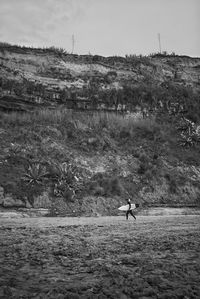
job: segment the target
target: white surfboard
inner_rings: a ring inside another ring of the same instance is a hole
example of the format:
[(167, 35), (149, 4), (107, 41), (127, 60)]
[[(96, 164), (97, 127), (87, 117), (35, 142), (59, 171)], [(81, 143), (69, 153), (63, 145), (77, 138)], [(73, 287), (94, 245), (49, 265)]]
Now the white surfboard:
[[(129, 205), (127, 204), (128, 205), (124, 205), (118, 208), (118, 210), (122, 211), (126, 211), (129, 210)], [(136, 208), (140, 205), (136, 204), (131, 204), (131, 210), (137, 209)]]

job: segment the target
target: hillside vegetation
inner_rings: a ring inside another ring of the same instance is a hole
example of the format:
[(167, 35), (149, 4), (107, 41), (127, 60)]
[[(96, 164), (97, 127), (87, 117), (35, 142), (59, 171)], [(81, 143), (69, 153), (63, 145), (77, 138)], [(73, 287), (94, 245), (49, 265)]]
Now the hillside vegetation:
[(200, 131), (199, 72), (200, 59), (173, 55), (154, 55), (147, 57), (130, 56), (122, 57), (81, 56), (68, 54), (61, 49), (34, 49), (0, 44), (0, 51), (0, 126), (0, 204), (4, 207), (49, 207), (51, 215), (62, 214), (106, 215), (116, 213), (116, 208), (129, 196), (142, 205), (200, 205)]

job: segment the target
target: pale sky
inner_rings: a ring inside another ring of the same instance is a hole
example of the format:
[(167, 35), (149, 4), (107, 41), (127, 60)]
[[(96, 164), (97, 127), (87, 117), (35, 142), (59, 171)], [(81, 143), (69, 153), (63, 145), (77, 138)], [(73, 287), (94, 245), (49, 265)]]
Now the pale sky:
[(44, 47), (53, 46), (65, 48), (68, 52), (72, 52), (72, 35), (74, 35), (74, 53), (83, 54), (95, 54), (107, 56), (118, 55), (123, 56), (127, 54), (141, 54), (146, 55), (159, 50), (158, 33), (160, 33), (162, 50), (179, 54), (200, 57), (200, 0), (0, 0), (0, 41), (10, 43), (38, 47)]

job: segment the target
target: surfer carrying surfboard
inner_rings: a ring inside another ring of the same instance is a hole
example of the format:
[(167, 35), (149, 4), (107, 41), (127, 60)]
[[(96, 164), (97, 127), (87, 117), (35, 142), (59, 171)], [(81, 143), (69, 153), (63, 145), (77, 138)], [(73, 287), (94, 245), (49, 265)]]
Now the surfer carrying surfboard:
[(126, 213), (126, 218), (128, 221), (128, 216), (129, 214), (132, 215), (132, 218), (133, 216), (136, 221), (136, 218), (132, 211), (131, 206), (131, 202), (130, 197), (127, 201), (127, 203), (129, 206), (129, 208)]
[(126, 213), (126, 218), (128, 221), (128, 217), (130, 213), (132, 217), (136, 220), (135, 214), (134, 216), (132, 209), (133, 210), (139, 207), (139, 204), (137, 203), (131, 204), (131, 200), (130, 197), (128, 197), (127, 202), (127, 204), (125, 205), (120, 206), (118, 209), (118, 210), (123, 211), (127, 212)]

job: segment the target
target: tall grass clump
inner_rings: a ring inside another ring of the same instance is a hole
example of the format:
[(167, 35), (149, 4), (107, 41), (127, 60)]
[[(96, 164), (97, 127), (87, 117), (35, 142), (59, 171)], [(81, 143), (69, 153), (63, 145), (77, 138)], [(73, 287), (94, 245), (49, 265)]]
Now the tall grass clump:
[(47, 109), (37, 110), (31, 113), (26, 112), (26, 113), (13, 112), (8, 114), (2, 114), (1, 120), (4, 125), (13, 126), (29, 126), (46, 125), (55, 126), (59, 125), (63, 128), (69, 127), (69, 124), (73, 124), (72, 128), (76, 129), (77, 131), (81, 131), (83, 127), (88, 128), (89, 131), (97, 135), (101, 135), (101, 134), (106, 132), (106, 134), (115, 139), (122, 139), (133, 138), (137, 136), (143, 138), (153, 139), (155, 134), (155, 133), (159, 131), (159, 127), (154, 117), (145, 119), (133, 116), (128, 118), (123, 115), (115, 113), (96, 112), (96, 113), (89, 114), (85, 112), (73, 112), (72, 110), (59, 108), (57, 109)]
[(143, 118), (133, 117), (127, 118), (120, 114), (99, 112), (87, 117), (86, 121), (88, 126), (89, 127), (96, 131), (100, 133), (104, 130), (108, 131), (112, 137), (130, 137), (134, 135), (135, 135), (136, 131), (140, 130), (147, 133), (152, 133), (158, 129), (158, 125), (153, 117), (151, 118), (141, 119)]
[(72, 120), (72, 111), (68, 109), (43, 109), (41, 110), (37, 110), (33, 112), (23, 112), (25, 113), (17, 112), (7, 113), (2, 115), (2, 120), (5, 124), (12, 125), (18, 125), (39, 124), (57, 124)]

